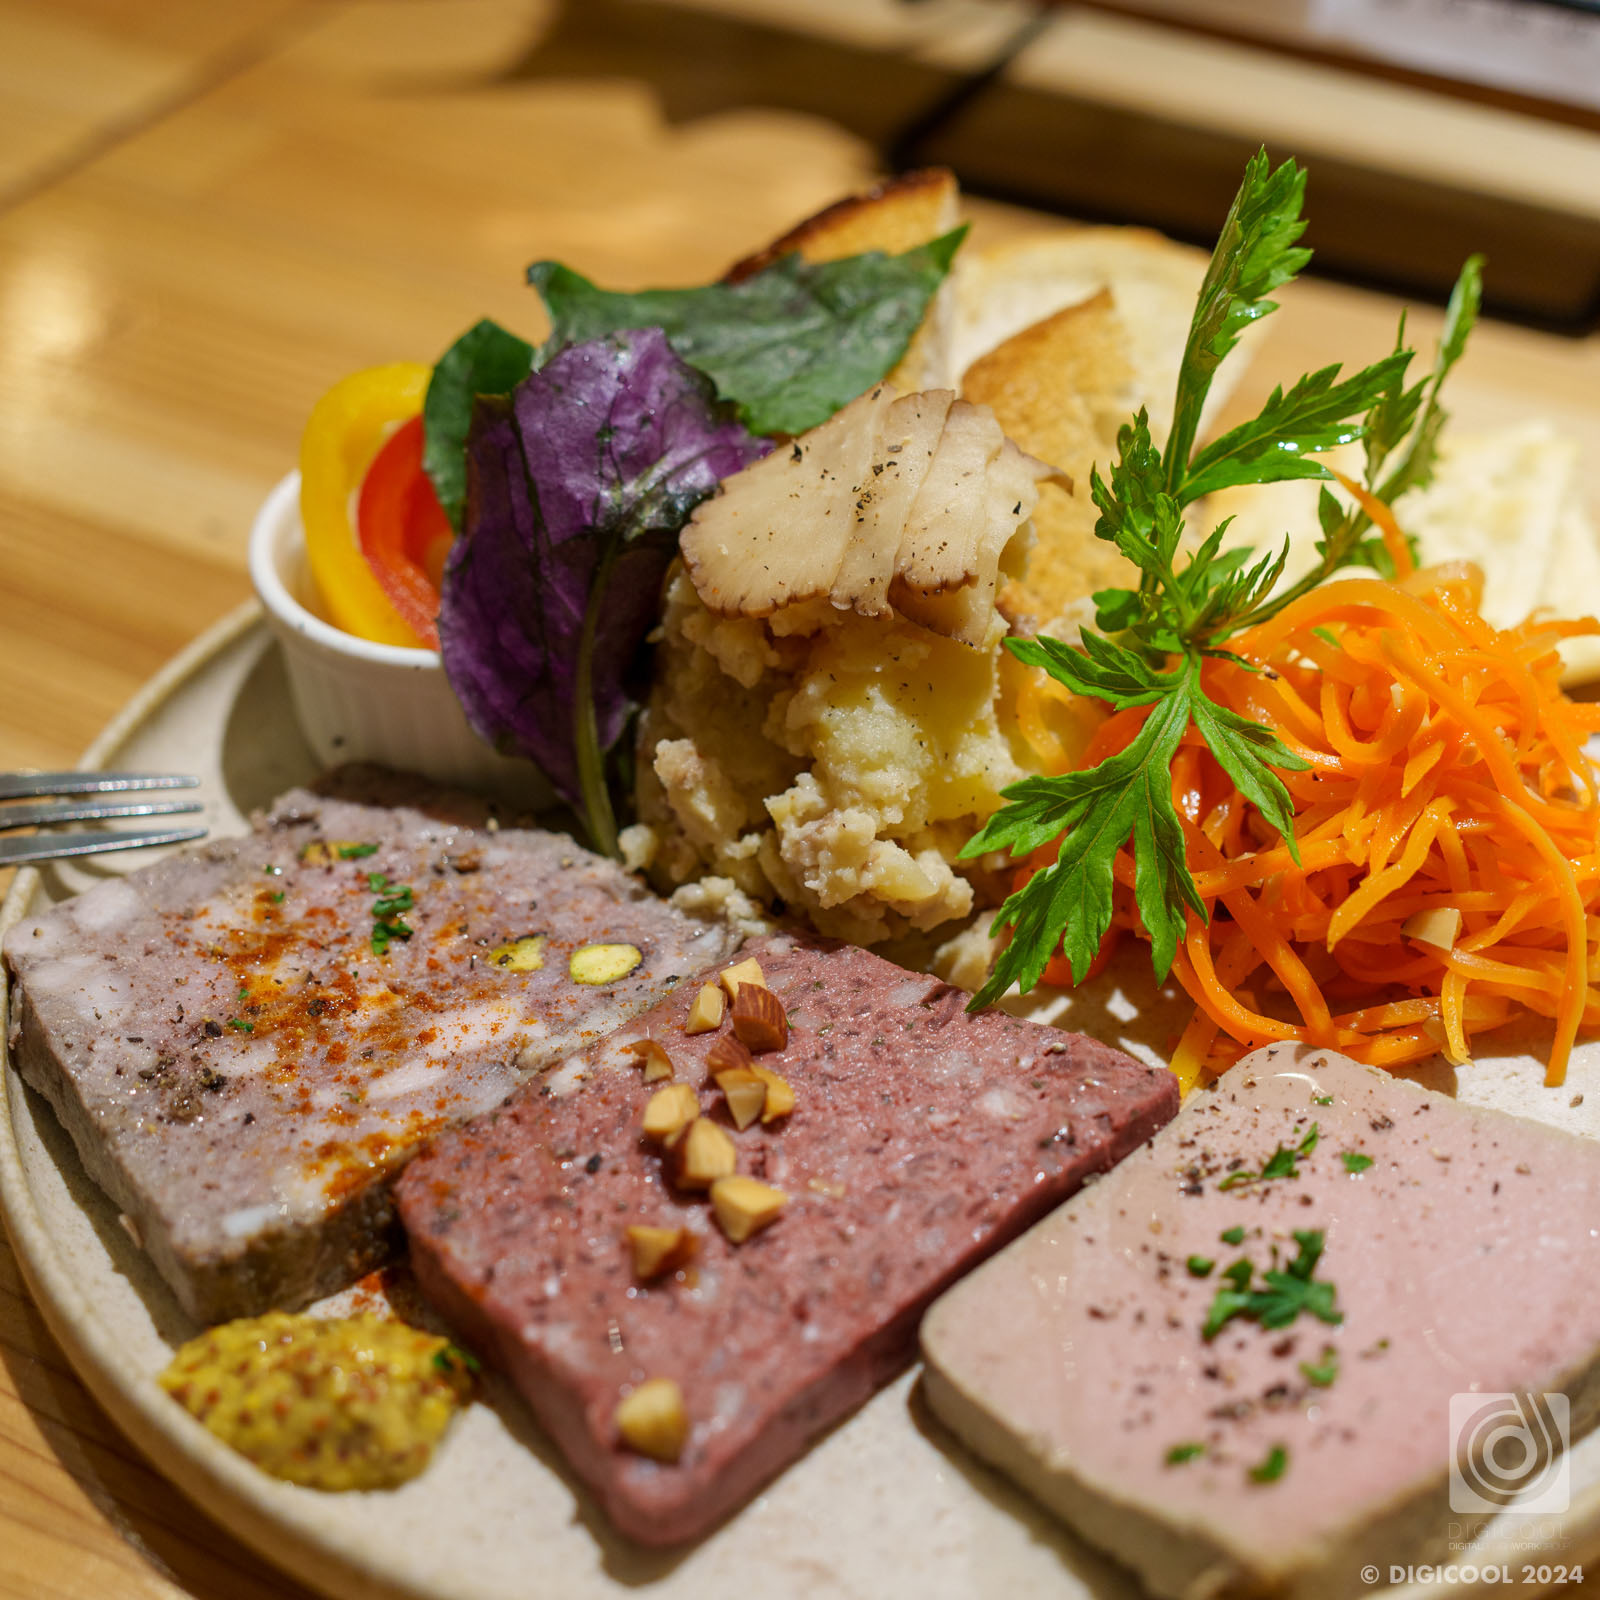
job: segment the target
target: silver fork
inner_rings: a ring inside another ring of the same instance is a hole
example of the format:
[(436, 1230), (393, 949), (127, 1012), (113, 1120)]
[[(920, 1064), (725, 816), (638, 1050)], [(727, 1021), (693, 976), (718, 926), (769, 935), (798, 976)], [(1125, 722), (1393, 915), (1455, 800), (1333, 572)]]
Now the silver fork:
[[(22, 805), (9, 803), (43, 797), (120, 795), (197, 788), (199, 780), (192, 776), (72, 772), (0, 774), (0, 832), (27, 827), (49, 827), (64, 823), (135, 817), (153, 817), (200, 812), (203, 805), (192, 799), (120, 800), (75, 799), (46, 804)], [(0, 868), (58, 858), (192, 841), (206, 835), (205, 826), (162, 826), (142, 831), (75, 832), (0, 839)]]

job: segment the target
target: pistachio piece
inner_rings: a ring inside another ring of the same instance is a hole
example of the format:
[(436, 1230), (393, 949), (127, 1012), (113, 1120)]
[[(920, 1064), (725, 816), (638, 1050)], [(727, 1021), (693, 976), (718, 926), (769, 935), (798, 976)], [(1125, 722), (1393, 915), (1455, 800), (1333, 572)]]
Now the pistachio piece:
[(715, 1030), (722, 1022), (725, 1004), (722, 990), (710, 983), (702, 985), (691, 1007), (685, 1026), (685, 1033), (692, 1035)]
[(753, 1063), (750, 1070), (765, 1085), (765, 1094), (761, 1120), (764, 1125), (792, 1112), (796, 1103), (794, 1090), (787, 1080), (766, 1068)]
[(643, 1081), (647, 1083), (673, 1078), (675, 1074), (671, 1059), (663, 1047), (652, 1038), (642, 1038), (625, 1045), (625, 1050), (636, 1057), (643, 1069)]
[(767, 1086), (753, 1070), (734, 1068), (717, 1074), (715, 1080), (725, 1097), (732, 1120), (740, 1131), (751, 1125), (763, 1111), (767, 1095)]
[(737, 1151), (732, 1139), (723, 1128), (703, 1117), (695, 1117), (673, 1149), (676, 1159), (674, 1177), (679, 1186), (688, 1189), (706, 1189), (722, 1178), (734, 1173), (737, 1165)]
[(783, 1049), (788, 1041), (788, 1018), (782, 1002), (769, 989), (742, 982), (733, 998), (731, 1013), (733, 1029), (738, 1039), (753, 1052), (760, 1052)]
[(318, 840), (309, 841), (298, 853), (298, 859), (306, 865), (329, 865), (336, 862), (360, 859), (377, 853), (377, 845), (353, 840)]
[(645, 1137), (662, 1142), (669, 1141), (698, 1117), (699, 1107), (697, 1096), (689, 1084), (673, 1083), (655, 1092), (646, 1105), (641, 1126)]
[(632, 944), (596, 944), (581, 947), (573, 953), (569, 963), (569, 973), (574, 982), (587, 985), (602, 985), (617, 981), (632, 972), (643, 960), (643, 954)]
[(752, 1070), (753, 1059), (749, 1050), (737, 1037), (725, 1035), (713, 1041), (706, 1055), (706, 1066), (709, 1075), (714, 1078), (722, 1073), (738, 1070)]
[(735, 998), (741, 985), (752, 985), (765, 988), (764, 974), (757, 960), (752, 957), (727, 968), (720, 975), (720, 981), (730, 999)]
[(711, 1202), (718, 1223), (727, 1238), (734, 1244), (743, 1243), (756, 1232), (774, 1222), (788, 1201), (788, 1195), (746, 1175), (730, 1175), (716, 1180), (711, 1187)]
[(505, 970), (517, 972), (527, 972), (541, 969), (544, 965), (543, 950), (547, 940), (544, 934), (536, 934), (522, 937), (497, 947), (490, 952), (488, 960), (492, 965)]
[(614, 1417), (620, 1436), (628, 1448), (659, 1461), (674, 1462), (679, 1459), (688, 1436), (688, 1421), (680, 1388), (676, 1381), (666, 1378), (652, 1378), (637, 1385), (617, 1406)]
[(634, 1274), (641, 1280), (649, 1280), (677, 1269), (693, 1258), (698, 1247), (698, 1236), (687, 1226), (670, 1228), (647, 1225), (631, 1225), (625, 1231), (631, 1249)]

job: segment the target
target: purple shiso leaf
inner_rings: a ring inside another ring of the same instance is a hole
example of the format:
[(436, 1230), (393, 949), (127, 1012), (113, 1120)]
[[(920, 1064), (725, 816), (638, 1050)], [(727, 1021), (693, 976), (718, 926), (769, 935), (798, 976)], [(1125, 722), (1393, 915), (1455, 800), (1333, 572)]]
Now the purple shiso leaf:
[(661, 584), (688, 514), (726, 478), (767, 453), (771, 442), (753, 437), (716, 402), (710, 382), (676, 356), (658, 328), (624, 332), (567, 347), (518, 386), (509, 401), (479, 400), (467, 442), (467, 490), (464, 526), (445, 567), (438, 624), (445, 670), (473, 728), (498, 747), (531, 757), (567, 802), (582, 807), (583, 787), (576, 745), (580, 640), (596, 574), (604, 566), (596, 618), (591, 682), (600, 750), (608, 750), (622, 734), (634, 702), (627, 689), (645, 636), (658, 616)]

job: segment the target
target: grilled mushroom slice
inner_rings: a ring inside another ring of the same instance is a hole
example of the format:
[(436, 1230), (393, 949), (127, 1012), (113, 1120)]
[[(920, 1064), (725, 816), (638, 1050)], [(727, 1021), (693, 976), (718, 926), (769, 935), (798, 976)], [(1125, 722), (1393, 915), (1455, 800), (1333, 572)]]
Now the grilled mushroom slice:
[(846, 406), (827, 422), (726, 481), (718, 495), (698, 507), (680, 542), (690, 579), (707, 608), (724, 616), (766, 617), (785, 606), (826, 596), (834, 607), (872, 618), (899, 614), (935, 632), (977, 647), (988, 636), (1003, 553), (1030, 518), (1041, 480), (1056, 474), (1005, 438), (992, 412), (939, 389), (900, 397), (882, 384)]

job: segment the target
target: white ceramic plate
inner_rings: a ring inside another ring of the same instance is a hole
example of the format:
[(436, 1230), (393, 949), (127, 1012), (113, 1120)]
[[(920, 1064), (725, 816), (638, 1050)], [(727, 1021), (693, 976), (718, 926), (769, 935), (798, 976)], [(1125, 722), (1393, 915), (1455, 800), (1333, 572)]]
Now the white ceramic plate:
[[(418, 1596), (434, 1600), (523, 1600), (534, 1593), (589, 1600), (638, 1591), (658, 1600), (805, 1600), (824, 1595), (879, 1600), (984, 1600), (988, 1597), (1135, 1600), (1137, 1584), (967, 1455), (926, 1412), (911, 1372), (842, 1423), (717, 1533), (679, 1552), (645, 1553), (614, 1538), (515, 1397), (495, 1384), (455, 1425), (426, 1474), (393, 1493), (323, 1495), (270, 1480), (215, 1440), (155, 1386), (173, 1345), (194, 1331), (124, 1232), (43, 1101), (22, 1085), (7, 1061), (0, 1076), (0, 1203), (24, 1272), (41, 1310), (83, 1379), (122, 1428), (177, 1485), (262, 1554), (312, 1586), (338, 1597)], [(282, 661), (251, 604), (224, 622), (156, 677), (86, 754), (83, 764), (191, 772), (201, 776), (208, 823), (215, 834), (243, 831), (246, 814), (315, 770), (292, 716)], [(1574, 1451), (1572, 1508), (1562, 1516), (1502, 1514), (1459, 1560), (1481, 1567), (1506, 1563), (1519, 1598), (1536, 1591), (1540, 1565), (1575, 1564), (1600, 1550), (1600, 1431)], [(1564, 1090), (1544, 1090), (1538, 1060), (1512, 1039), (1459, 1075), (1459, 1095), (1600, 1137), (1600, 1044), (1580, 1046)], [(1054, 1010), (1078, 1026), (1153, 1059), (1181, 1023), (1181, 1008), (1146, 993), (1132, 964)], [(20, 874), (0, 913), (0, 932), (27, 911), (142, 863), (146, 851)], [(1472, 1586), (1458, 1582), (1417, 1586), (1432, 1599)], [(1435, 1067), (1430, 1082), (1450, 1088), (1450, 1069)]]

